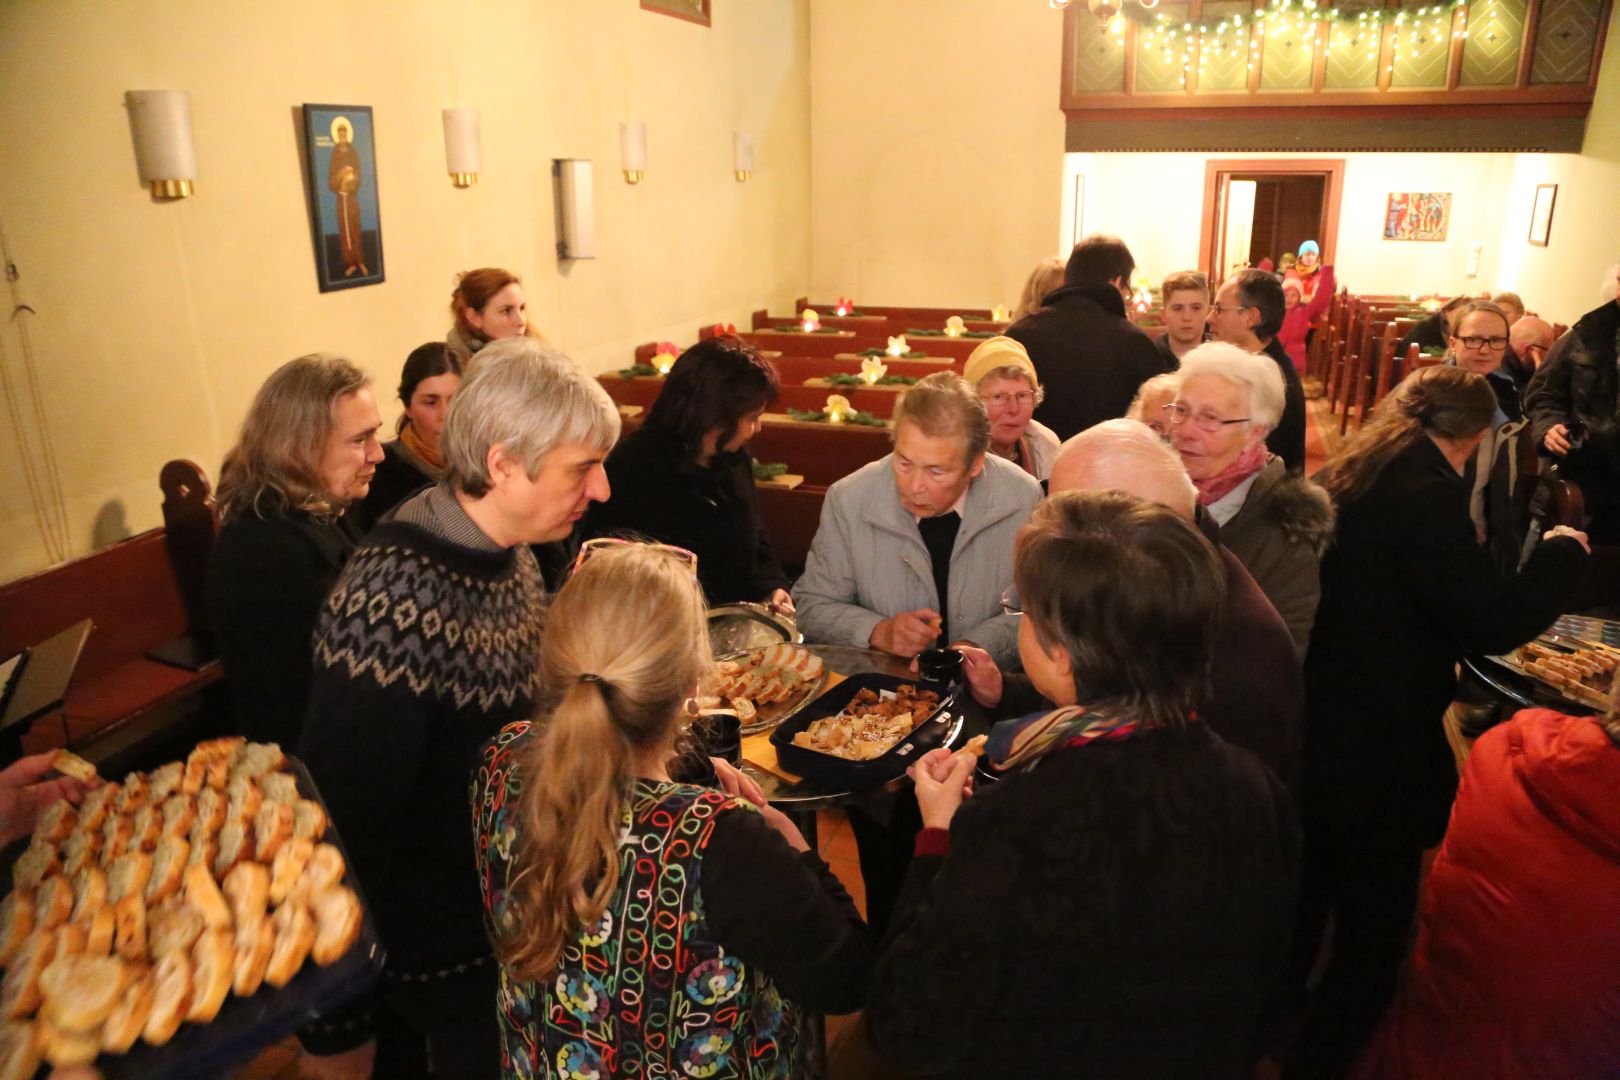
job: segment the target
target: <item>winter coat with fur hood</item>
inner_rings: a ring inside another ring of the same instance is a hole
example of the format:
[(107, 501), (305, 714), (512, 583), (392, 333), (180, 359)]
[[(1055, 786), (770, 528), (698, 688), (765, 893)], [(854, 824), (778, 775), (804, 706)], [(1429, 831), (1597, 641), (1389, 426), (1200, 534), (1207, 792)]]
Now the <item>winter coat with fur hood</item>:
[(1325, 491), (1311, 480), (1288, 472), (1282, 459), (1273, 457), (1256, 475), (1240, 509), (1220, 529), (1220, 540), (1244, 564), (1288, 626), (1299, 658), (1305, 655), (1320, 596), (1319, 572), (1320, 560), (1332, 535), (1334, 519), (1332, 503)]

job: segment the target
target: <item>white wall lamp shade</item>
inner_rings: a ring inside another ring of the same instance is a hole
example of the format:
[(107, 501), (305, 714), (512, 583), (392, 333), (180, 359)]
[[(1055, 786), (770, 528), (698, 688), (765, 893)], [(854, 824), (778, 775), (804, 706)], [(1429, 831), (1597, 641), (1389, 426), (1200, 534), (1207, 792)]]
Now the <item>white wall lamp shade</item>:
[(125, 92), (125, 103), (128, 110), (139, 175), (143, 183), (149, 184), (154, 198), (177, 199), (191, 196), (195, 191), (196, 162), (188, 94), (184, 91), (138, 90)]
[(557, 218), (557, 248), (559, 260), (595, 259), (594, 222), (592, 183), (592, 162), (587, 159), (554, 159), (553, 169)]
[(644, 122), (637, 120), (629, 120), (620, 123), (620, 133), (622, 164), (625, 181), (631, 184), (639, 183), (644, 177), (647, 166), (646, 128)]
[(736, 179), (740, 182), (749, 180), (754, 167), (755, 153), (754, 137), (750, 132), (738, 131), (734, 133), (734, 169)]
[(472, 108), (453, 108), (442, 110), (447, 168), (455, 188), (467, 188), (476, 184), (481, 170), (481, 144), (479, 112)]

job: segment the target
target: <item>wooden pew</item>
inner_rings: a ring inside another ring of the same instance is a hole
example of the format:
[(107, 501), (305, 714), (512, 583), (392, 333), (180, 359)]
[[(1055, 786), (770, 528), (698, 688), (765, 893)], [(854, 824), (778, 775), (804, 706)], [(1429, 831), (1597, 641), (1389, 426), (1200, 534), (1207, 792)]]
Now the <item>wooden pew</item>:
[[(826, 357), (855, 354), (869, 348), (884, 349), (887, 345), (887, 337), (867, 337), (851, 334), (805, 334), (801, 332), (762, 331), (739, 334), (740, 338), (762, 350), (801, 356)], [(963, 361), (981, 344), (982, 339), (930, 336), (926, 337), (908, 337), (907, 343), (912, 351), (923, 353), (927, 357)]]
[[(857, 302), (854, 306), (856, 311), (864, 315), (876, 315), (897, 319), (924, 320), (912, 325), (922, 325), (933, 322), (943, 325), (944, 320), (954, 315), (967, 319), (990, 320), (992, 312), (986, 308), (947, 308), (873, 305)], [(794, 304), (794, 312), (798, 313), (808, 308), (823, 316), (834, 312), (837, 307), (836, 301), (823, 304), (813, 304), (800, 297)]]
[(764, 485), (756, 489), (757, 502), (762, 520), (783, 569), (794, 579), (802, 573), (808, 551), (816, 532), (826, 491), (826, 486), (805, 484), (793, 489)]
[(25, 753), (67, 745), (111, 771), (121, 772), (152, 757), (158, 747), (185, 743), (224, 722), (220, 666), (216, 658), (193, 670), (154, 659), (147, 654), (189, 639), (208, 655), (201, 603), (207, 556), (212, 547), (213, 519), (207, 480), (191, 462), (172, 462), (163, 469), (167, 528), (156, 528), (0, 587), (0, 656), (9, 656), (87, 618), (94, 623), (62, 709), (38, 719), (22, 737)]
[[(784, 382), (780, 387), (775, 407), (781, 411), (792, 409), (814, 411), (822, 409), (830, 395), (839, 394), (848, 399), (852, 407), (886, 419), (891, 416), (898, 395), (891, 390), (874, 388), (846, 388), (814, 387)], [(607, 374), (598, 377), (615, 402), (628, 405), (639, 405), (649, 409), (662, 390), (663, 380), (655, 377), (624, 378), (615, 374)]]
[[(825, 488), (865, 465), (889, 454), (892, 446), (888, 429), (845, 424), (841, 425), (796, 421), (783, 414), (765, 413), (761, 430), (749, 443), (749, 449), (756, 461), (786, 463), (791, 473), (805, 476), (805, 486)], [(627, 434), (639, 427), (642, 417), (625, 418), (622, 433)]]

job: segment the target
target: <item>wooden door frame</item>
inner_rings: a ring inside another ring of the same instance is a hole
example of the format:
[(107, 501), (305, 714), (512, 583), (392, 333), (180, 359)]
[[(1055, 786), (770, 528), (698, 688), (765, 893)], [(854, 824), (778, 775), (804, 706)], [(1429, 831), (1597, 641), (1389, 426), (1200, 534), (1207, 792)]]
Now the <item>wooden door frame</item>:
[(1212, 294), (1224, 279), (1226, 268), (1212, 266), (1215, 247), (1214, 219), (1217, 213), (1216, 198), (1218, 179), (1222, 174), (1245, 173), (1308, 174), (1325, 176), (1325, 185), (1322, 213), (1322, 234), (1317, 238), (1320, 249), (1319, 265), (1334, 264), (1344, 183), (1345, 160), (1340, 158), (1324, 159), (1207, 159), (1200, 232), (1199, 266), (1210, 277)]

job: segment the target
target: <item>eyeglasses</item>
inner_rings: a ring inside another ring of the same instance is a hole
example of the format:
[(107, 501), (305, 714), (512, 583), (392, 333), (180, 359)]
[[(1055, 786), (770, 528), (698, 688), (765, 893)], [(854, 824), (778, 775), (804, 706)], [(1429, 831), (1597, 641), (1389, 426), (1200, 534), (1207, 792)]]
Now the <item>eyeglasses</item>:
[(1249, 423), (1251, 418), (1224, 419), (1207, 413), (1193, 414), (1183, 403), (1175, 402), (1161, 407), (1172, 426), (1179, 426), (1189, 421), (1198, 429), (1206, 433), (1217, 433), (1223, 426)]
[(1015, 584), (1006, 588), (999, 599), (999, 606), (1004, 614), (1022, 614), (1022, 604)]
[(1209, 310), (1213, 313), (1218, 315), (1228, 311), (1240, 312), (1254, 306), (1252, 305), (1224, 305), (1216, 303), (1211, 305)]
[(577, 571), (594, 556), (626, 546), (642, 546), (669, 552), (686, 565), (695, 576), (699, 558), (692, 552), (679, 546), (637, 541), (614, 537), (600, 537), (584, 541), (570, 570), (571, 574)]
[(1463, 346), (1471, 350), (1478, 350), (1485, 347), (1491, 351), (1500, 352), (1504, 350), (1508, 344), (1509, 339), (1505, 337), (1492, 337), (1468, 336), (1455, 339), (1461, 342)]
[(989, 406), (1001, 408), (1015, 402), (1020, 406), (1028, 406), (1034, 404), (1035, 394), (1032, 390), (1011, 393), (1003, 392), (985, 396), (981, 395), (981, 399)]

